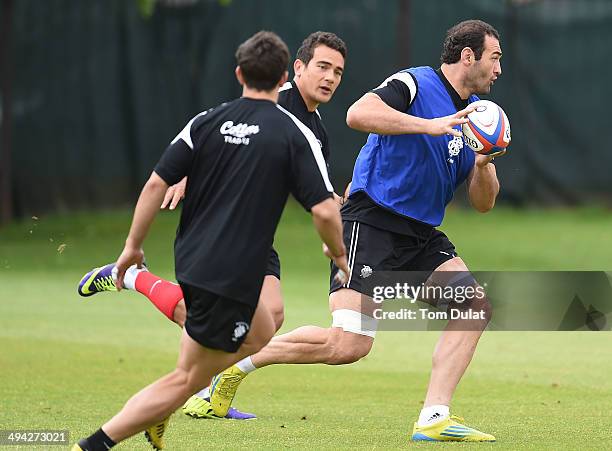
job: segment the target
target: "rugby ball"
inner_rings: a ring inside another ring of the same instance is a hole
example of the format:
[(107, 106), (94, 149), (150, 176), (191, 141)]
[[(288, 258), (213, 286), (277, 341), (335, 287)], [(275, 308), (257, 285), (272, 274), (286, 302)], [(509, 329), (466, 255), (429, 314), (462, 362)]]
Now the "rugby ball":
[(480, 100), (469, 104), (476, 109), (467, 116), (468, 122), (462, 125), (462, 131), (464, 140), (468, 147), (480, 154), (494, 156), (503, 152), (510, 143), (511, 139), (510, 124), (505, 112), (496, 103), (486, 100)]

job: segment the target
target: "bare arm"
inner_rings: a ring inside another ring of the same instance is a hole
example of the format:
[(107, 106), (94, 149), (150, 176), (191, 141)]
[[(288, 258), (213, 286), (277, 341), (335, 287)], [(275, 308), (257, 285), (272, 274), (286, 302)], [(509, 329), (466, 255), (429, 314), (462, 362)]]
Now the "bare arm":
[(489, 164), (493, 158), (492, 156), (476, 155), (475, 164), (467, 179), (468, 189), (468, 194), (470, 202), (475, 209), (482, 213), (486, 213), (494, 207), (496, 198), (499, 192), (500, 185), (496, 175), (496, 169), (493, 164)]
[(142, 250), (142, 245), (151, 225), (157, 214), (160, 205), (168, 188), (166, 182), (154, 172), (153, 172), (143, 188), (135, 208), (132, 224), (122, 253), (117, 260), (116, 267), (117, 289), (123, 288), (123, 278), (128, 267), (134, 264), (142, 265), (144, 254)]
[(356, 101), (348, 110), (346, 120), (348, 126), (359, 131), (387, 135), (414, 134), (428, 134), (434, 136), (449, 134), (461, 137), (461, 132), (452, 127), (468, 122), (466, 116), (474, 109), (468, 106), (467, 108), (449, 116), (431, 119), (425, 119), (407, 114), (394, 109), (385, 103), (377, 94), (369, 92)]
[(329, 198), (312, 207), (311, 210), (314, 225), (327, 248), (325, 252), (344, 273), (348, 275), (348, 266), (345, 246), (343, 241), (342, 230), (342, 223), (337, 202)]

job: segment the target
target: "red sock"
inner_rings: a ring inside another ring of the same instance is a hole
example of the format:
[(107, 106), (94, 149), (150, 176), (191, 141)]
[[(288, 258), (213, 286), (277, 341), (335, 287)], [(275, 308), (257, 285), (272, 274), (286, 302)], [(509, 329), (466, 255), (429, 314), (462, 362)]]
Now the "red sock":
[(171, 320), (173, 320), (174, 311), (178, 302), (184, 298), (182, 291), (179, 285), (167, 281), (147, 271), (140, 271), (136, 277), (135, 282), (135, 286), (136, 290), (146, 296), (158, 310)]

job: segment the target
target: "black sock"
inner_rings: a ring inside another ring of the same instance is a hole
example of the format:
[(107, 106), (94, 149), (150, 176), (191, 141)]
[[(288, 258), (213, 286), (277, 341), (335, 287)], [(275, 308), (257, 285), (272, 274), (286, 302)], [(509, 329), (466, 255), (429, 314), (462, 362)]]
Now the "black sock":
[(106, 433), (100, 428), (100, 429), (86, 439), (83, 439), (78, 442), (79, 446), (85, 451), (106, 451), (116, 445), (114, 441), (108, 437)]

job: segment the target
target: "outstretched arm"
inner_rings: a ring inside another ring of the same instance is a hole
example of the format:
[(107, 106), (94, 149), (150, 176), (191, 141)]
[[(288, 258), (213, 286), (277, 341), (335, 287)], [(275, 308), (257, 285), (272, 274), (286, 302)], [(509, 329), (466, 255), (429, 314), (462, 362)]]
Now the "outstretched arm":
[(123, 288), (123, 279), (127, 268), (133, 264), (142, 265), (144, 254), (142, 250), (142, 245), (150, 227), (156, 216), (167, 189), (168, 185), (157, 173), (153, 172), (143, 188), (135, 208), (133, 219), (123, 252), (118, 259), (115, 268), (116, 268), (117, 288), (119, 289)]
[(395, 109), (388, 105), (376, 93), (368, 92), (358, 100), (348, 109), (346, 120), (348, 126), (359, 131), (387, 135), (414, 134), (428, 134), (434, 136), (449, 134), (461, 137), (461, 132), (453, 127), (467, 122), (466, 115), (473, 111), (473, 107), (468, 107), (452, 115), (433, 119), (426, 119), (410, 115)]

